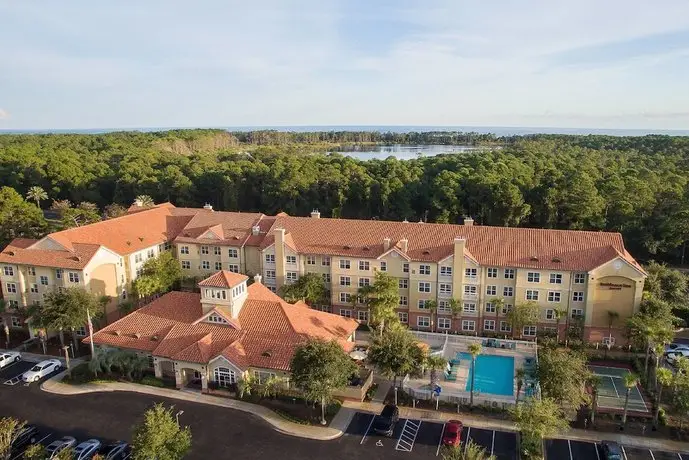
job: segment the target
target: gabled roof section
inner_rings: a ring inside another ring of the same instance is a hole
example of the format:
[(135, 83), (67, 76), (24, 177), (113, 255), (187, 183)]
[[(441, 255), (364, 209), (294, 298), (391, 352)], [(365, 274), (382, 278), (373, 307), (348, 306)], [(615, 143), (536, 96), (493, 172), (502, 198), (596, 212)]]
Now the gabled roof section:
[[(264, 215), (259, 213), (226, 212), (201, 209), (186, 224), (182, 230), (177, 234), (175, 242), (201, 243), (208, 242), (208, 244), (233, 246), (242, 247), (252, 235), (252, 228)], [(213, 233), (210, 237), (206, 234), (209, 230)]]
[(0, 263), (19, 264), (44, 267), (49, 267), (79, 270), (85, 268), (100, 248), (100, 246), (91, 244), (73, 244), (73, 251), (61, 250), (37, 249), (32, 249), (28, 243), (31, 241), (35, 244), (35, 240), (19, 239), (21, 240), (14, 240), (4, 249), (0, 253)]
[(222, 270), (199, 282), (198, 285), (202, 287), (232, 288), (248, 280), (248, 276), (241, 274), (228, 271)]

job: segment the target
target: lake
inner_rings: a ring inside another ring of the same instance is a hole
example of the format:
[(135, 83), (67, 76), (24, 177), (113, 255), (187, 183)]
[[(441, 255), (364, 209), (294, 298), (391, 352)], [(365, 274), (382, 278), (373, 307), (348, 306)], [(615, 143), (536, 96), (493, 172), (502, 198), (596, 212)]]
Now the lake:
[(478, 149), (477, 147), (464, 145), (412, 145), (395, 144), (391, 145), (380, 145), (376, 146), (366, 145), (356, 148), (349, 145), (346, 149), (338, 150), (333, 150), (332, 153), (336, 153), (362, 160), (378, 159), (382, 160), (390, 156), (393, 156), (400, 160), (406, 160), (416, 158), (420, 156), (433, 156), (441, 154), (456, 153), (463, 153)]

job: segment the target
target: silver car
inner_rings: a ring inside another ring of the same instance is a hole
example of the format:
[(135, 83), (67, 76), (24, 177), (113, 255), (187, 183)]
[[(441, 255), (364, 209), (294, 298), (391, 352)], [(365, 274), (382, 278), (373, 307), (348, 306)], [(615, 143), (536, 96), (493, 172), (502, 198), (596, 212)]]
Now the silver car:
[(97, 453), (101, 446), (101, 442), (97, 439), (90, 439), (78, 444), (74, 451), (74, 456), (75, 460), (86, 460), (90, 459)]
[(21, 361), (21, 353), (14, 351), (7, 351), (0, 353), (0, 369), (8, 366), (14, 363)]
[(76, 443), (76, 439), (70, 436), (66, 436), (53, 442), (46, 447), (46, 453), (49, 459), (53, 459), (63, 450), (73, 447)]

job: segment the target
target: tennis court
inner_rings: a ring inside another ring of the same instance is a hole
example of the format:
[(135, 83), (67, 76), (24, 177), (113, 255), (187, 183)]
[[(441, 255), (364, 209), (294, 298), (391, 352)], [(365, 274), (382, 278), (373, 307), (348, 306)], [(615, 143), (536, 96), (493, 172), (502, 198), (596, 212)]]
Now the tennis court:
[[(592, 365), (588, 367), (593, 373), (600, 377), (601, 381), (598, 391), (598, 407), (605, 408), (623, 410), (625, 401), (626, 391), (623, 380), (624, 375), (630, 372), (630, 369)], [(628, 409), (629, 411), (644, 412), (650, 412), (637, 385), (630, 391)]]

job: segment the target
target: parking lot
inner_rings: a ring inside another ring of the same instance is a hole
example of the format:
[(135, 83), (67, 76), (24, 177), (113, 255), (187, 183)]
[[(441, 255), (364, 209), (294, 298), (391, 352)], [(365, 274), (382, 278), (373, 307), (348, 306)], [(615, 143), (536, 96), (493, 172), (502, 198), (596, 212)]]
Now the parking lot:
[[(7, 385), (30, 385), (21, 381), (21, 376), (37, 363), (35, 362), (22, 359), (21, 361), (8, 365), (0, 370), (0, 383)], [(36, 384), (40, 385), (40, 383), (60, 372), (54, 372), (40, 379)]]
[[(358, 442), (361, 449), (361, 456), (372, 456), (390, 458), (432, 458), (440, 456), (442, 437), (445, 427), (444, 423), (409, 419), (400, 419), (396, 425), (392, 436), (382, 436), (373, 432), (372, 426), (375, 415), (367, 413), (357, 412), (345, 433), (350, 442)], [(515, 433), (480, 429), (469, 427), (464, 427), (461, 438), (463, 443), (469, 439), (485, 448), (487, 453), (495, 455), (498, 460), (517, 460), (516, 448), (517, 440)]]
[[(546, 460), (576, 460), (580, 459), (585, 460), (603, 460), (602, 452), (599, 445), (591, 442), (574, 441), (560, 439), (546, 440)], [(622, 446), (623, 453), (625, 460), (689, 460), (689, 454), (684, 454), (632, 447), (626, 446)]]

